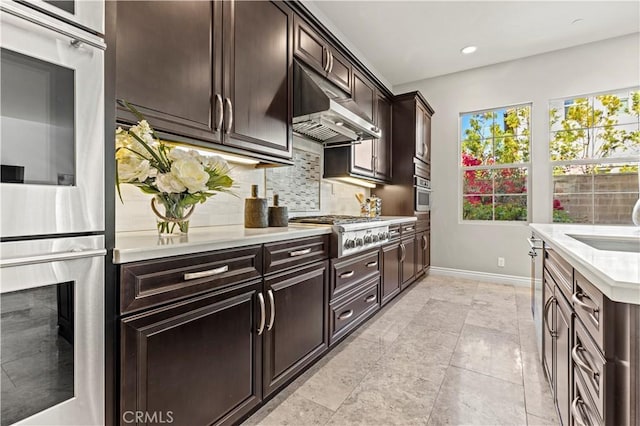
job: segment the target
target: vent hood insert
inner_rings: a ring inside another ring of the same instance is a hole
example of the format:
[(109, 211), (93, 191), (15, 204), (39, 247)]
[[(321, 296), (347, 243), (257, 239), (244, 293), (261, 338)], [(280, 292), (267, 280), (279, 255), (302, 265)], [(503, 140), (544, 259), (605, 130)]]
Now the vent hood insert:
[(323, 143), (325, 147), (343, 146), (363, 139), (380, 138), (381, 132), (366, 116), (354, 101), (338, 88), (321, 76), (294, 61), (294, 106), (293, 131), (302, 136)]

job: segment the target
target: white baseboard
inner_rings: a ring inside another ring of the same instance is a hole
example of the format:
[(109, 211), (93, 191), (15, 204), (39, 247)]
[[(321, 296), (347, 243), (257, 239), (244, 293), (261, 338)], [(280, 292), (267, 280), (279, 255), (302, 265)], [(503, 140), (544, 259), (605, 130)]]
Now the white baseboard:
[(515, 286), (530, 287), (531, 283), (530, 277), (526, 277), (491, 273), (450, 268), (431, 266), (430, 269), (430, 274), (434, 275), (447, 276), (483, 281), (501, 284), (510, 284)]

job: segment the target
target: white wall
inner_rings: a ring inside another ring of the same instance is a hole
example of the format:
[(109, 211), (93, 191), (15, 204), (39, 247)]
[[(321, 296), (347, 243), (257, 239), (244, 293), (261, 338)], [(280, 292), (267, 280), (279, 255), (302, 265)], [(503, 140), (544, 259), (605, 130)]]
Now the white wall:
[[(208, 200), (203, 204), (198, 204), (190, 220), (190, 227), (235, 225), (244, 223), (244, 200), (250, 193), (251, 184), (258, 184), (261, 196), (265, 196), (266, 181), (265, 176), (265, 169), (256, 169), (251, 166), (236, 165), (232, 164), (233, 168), (231, 175), (234, 179), (237, 186), (234, 190), (238, 197), (227, 194), (218, 194)], [(136, 187), (127, 184), (121, 186), (124, 204), (116, 199), (116, 232), (155, 230), (155, 217), (150, 208), (151, 196), (143, 193)], [(290, 213), (290, 216), (330, 214), (360, 215), (359, 206), (355, 197), (355, 193), (364, 193), (368, 196), (370, 190), (353, 185), (320, 179), (320, 212), (314, 211)], [(320, 154), (322, 163), (322, 146), (317, 143), (294, 137), (294, 148)]]
[[(432, 125), (432, 180), (433, 192), (432, 229), (432, 265), (442, 267), (510, 275), (527, 276), (530, 268), (526, 239), (530, 232), (525, 224), (479, 224), (461, 223), (459, 207), (459, 135), (458, 121), (460, 113), (528, 102), (532, 102), (532, 144), (531, 199), (533, 222), (551, 222), (551, 173), (548, 158), (548, 101), (555, 98), (636, 86), (640, 85), (640, 39), (637, 33), (630, 35), (453, 74), (401, 85), (393, 88), (396, 94), (416, 90), (420, 90), (435, 110)], [(505, 268), (496, 267), (498, 256), (506, 258)]]

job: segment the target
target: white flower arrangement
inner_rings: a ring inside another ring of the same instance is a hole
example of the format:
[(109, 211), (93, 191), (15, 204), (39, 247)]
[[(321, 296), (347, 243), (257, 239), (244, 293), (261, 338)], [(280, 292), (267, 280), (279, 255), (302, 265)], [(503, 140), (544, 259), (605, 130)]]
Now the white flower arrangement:
[[(116, 182), (121, 201), (120, 184), (130, 184), (136, 186), (145, 193), (154, 195), (154, 199), (165, 207), (165, 216), (175, 223), (185, 218), (185, 210), (199, 203), (203, 203), (210, 197), (219, 192), (230, 192), (234, 181), (229, 175), (230, 169), (227, 163), (222, 157), (215, 155), (203, 155), (194, 150), (188, 150), (168, 145), (162, 142), (142, 115), (127, 102), (122, 103), (139, 119), (138, 123), (127, 130), (117, 127), (115, 141), (116, 173)], [(162, 232), (171, 232), (170, 229), (158, 229)], [(186, 233), (186, 228), (180, 230)]]

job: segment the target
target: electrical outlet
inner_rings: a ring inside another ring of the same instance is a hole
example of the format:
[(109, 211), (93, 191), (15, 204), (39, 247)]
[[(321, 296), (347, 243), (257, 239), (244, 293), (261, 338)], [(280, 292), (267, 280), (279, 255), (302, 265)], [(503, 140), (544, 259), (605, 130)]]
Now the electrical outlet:
[(498, 267), (505, 267), (505, 258), (503, 257), (498, 257), (497, 263)]

